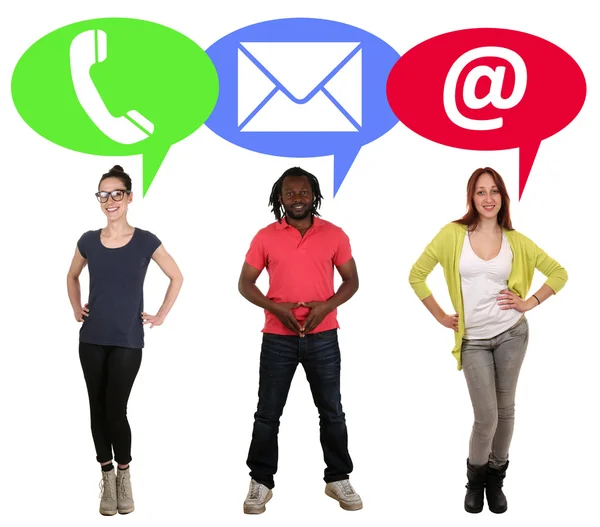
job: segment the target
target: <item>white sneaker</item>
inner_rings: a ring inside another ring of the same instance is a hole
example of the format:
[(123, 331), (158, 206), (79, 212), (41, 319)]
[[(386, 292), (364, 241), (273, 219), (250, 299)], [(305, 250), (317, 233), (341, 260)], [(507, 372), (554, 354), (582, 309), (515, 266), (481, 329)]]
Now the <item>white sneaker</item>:
[(249, 490), (248, 494), (244, 502), (244, 514), (260, 514), (266, 511), (266, 503), (272, 498), (272, 490), (268, 488), (264, 485), (257, 482), (253, 479), (251, 479)]
[(349, 481), (349, 479), (327, 483), (325, 490), (326, 495), (338, 501), (342, 509), (351, 511), (354, 510), (359, 510), (363, 507), (361, 498), (355, 491)]
[(114, 470), (109, 471), (102, 471), (102, 479), (100, 483), (101, 493), (101, 498), (99, 510), (100, 514), (107, 516), (111, 516), (117, 514), (117, 501), (116, 480), (116, 476)]

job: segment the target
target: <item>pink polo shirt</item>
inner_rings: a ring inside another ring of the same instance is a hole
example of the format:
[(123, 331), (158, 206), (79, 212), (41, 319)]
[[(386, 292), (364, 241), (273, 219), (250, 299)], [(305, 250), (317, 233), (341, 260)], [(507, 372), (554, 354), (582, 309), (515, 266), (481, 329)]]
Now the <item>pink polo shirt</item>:
[[(246, 263), (261, 271), (266, 267), (269, 277), (269, 289), (266, 297), (275, 302), (299, 302), (326, 301), (334, 295), (334, 267), (342, 265), (352, 258), (351, 248), (349, 239), (342, 229), (314, 215), (312, 225), (302, 238), (299, 231), (287, 223), (285, 217), (280, 222), (275, 222), (260, 230), (253, 239), (246, 255)], [(275, 315), (265, 310), (266, 321), (262, 332), (284, 335), (296, 334), (284, 326)], [(336, 316), (337, 309), (327, 315), (324, 319), (311, 333), (321, 332), (339, 327)], [(299, 307), (292, 310), (297, 320), (302, 324), (310, 312), (309, 308)]]

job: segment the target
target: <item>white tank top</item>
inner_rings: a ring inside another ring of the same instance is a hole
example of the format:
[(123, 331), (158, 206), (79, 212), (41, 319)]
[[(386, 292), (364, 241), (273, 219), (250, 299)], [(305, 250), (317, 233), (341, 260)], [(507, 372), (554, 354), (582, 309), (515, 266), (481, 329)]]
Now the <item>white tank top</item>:
[(469, 236), (467, 231), (459, 263), (465, 320), (465, 339), (488, 339), (494, 337), (513, 326), (523, 314), (514, 309), (501, 310), (496, 298), (499, 292), (508, 288), (508, 279), (512, 269), (513, 254), (504, 231), (500, 252), (496, 257), (488, 261), (483, 260), (475, 254), (471, 246)]

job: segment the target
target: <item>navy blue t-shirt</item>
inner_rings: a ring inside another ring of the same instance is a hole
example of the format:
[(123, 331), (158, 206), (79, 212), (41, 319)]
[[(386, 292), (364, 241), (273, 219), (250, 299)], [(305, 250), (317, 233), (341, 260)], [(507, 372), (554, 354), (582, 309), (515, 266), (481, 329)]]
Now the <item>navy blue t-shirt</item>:
[(125, 246), (118, 248), (107, 248), (100, 242), (101, 230), (89, 231), (82, 235), (77, 244), (80, 253), (88, 262), (90, 279), (89, 304), (89, 315), (85, 317), (80, 332), (80, 342), (101, 345), (135, 348), (144, 348), (144, 333), (141, 315), (143, 308), (143, 285), (149, 263), (154, 252), (162, 243), (154, 234), (136, 227), (132, 237)]

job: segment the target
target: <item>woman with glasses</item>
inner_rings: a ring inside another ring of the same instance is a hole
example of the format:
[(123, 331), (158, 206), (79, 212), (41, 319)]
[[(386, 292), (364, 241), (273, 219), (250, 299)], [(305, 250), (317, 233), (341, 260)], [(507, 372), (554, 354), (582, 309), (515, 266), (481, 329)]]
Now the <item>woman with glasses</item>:
[[(467, 462), (467, 490), (463, 505), (468, 513), (482, 512), (485, 493), (490, 511), (501, 514), (507, 510), (507, 501), (502, 489), (508, 465), (509, 450), (514, 426), (515, 393), (520, 370), (528, 346), (529, 330), (525, 313), (535, 308), (561, 290), (567, 281), (567, 272), (532, 241), (512, 228), (510, 212), (510, 201), (502, 177), (491, 167), (475, 169), (467, 184), (467, 213), (461, 218), (446, 225), (430, 243), (411, 269), (409, 281), (418, 297), (439, 323), (454, 332), (455, 344), (452, 352), (457, 361), (459, 370), (463, 369), (474, 412), (474, 418)], [(425, 280), (439, 262), (442, 266), (454, 312), (447, 315), (434, 298)], [(535, 293), (528, 296), (536, 268), (548, 278)]]
[[(143, 325), (150, 324), (151, 328), (162, 324), (178, 296), (183, 280), (182, 275), (177, 265), (154, 234), (130, 225), (127, 220), (128, 207), (133, 198), (131, 178), (117, 164), (101, 178), (96, 196), (107, 219), (106, 228), (85, 232), (79, 240), (67, 277), (68, 293), (76, 321), (81, 322), (79, 352), (89, 397), (92, 433), (98, 461), (102, 471), (102, 495), (99, 512), (104, 515), (126, 514), (134, 510), (129, 467), (131, 459), (131, 433), (127, 418), (127, 402), (141, 362), (144, 343)], [(163, 303), (155, 316), (145, 312), (143, 306), (143, 285), (147, 269), (151, 258), (171, 280)], [(82, 306), (79, 277), (85, 265), (89, 265), (90, 285), (88, 302)], [(113, 453), (118, 468), (115, 475), (113, 463)]]

